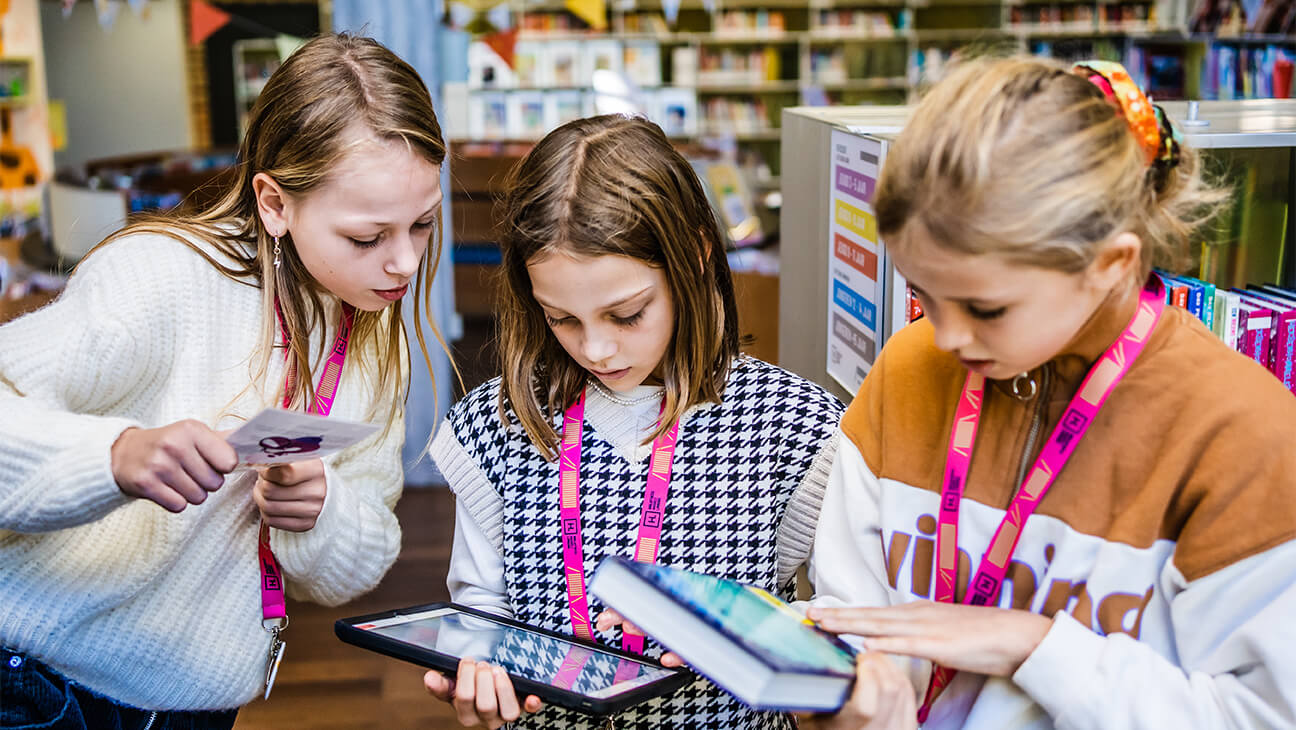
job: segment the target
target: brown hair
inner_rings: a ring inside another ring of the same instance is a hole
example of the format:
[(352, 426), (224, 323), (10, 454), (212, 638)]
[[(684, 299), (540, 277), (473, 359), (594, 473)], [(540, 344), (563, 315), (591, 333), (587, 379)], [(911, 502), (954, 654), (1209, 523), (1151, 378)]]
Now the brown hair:
[[(289, 57), (269, 79), (251, 111), (231, 186), (211, 207), (193, 216), (160, 216), (144, 219), (110, 236), (100, 246), (130, 235), (144, 232), (169, 236), (197, 251), (225, 276), (262, 288), (262, 326), (255, 384), (265, 375), (278, 324), (273, 305), (278, 300), (291, 341), (290, 372), (309, 373), (308, 334), (323, 321), (324, 305), (288, 234), (282, 237), (282, 266), (273, 267), (273, 240), (262, 225), (252, 184), (253, 176), (264, 172), (292, 196), (305, 196), (325, 183), (332, 168), (350, 151), (350, 131), (356, 124), (381, 141), (399, 141), (430, 164), (439, 166), (447, 153), (428, 90), (414, 69), (374, 39), (346, 34), (330, 34), (313, 38)], [(400, 411), (408, 389), (406, 362), (408, 345), (399, 303), (378, 312), (356, 311), (352, 334), (352, 351), (374, 357), (352, 358), (373, 376), (376, 398), (369, 415), (374, 418), (384, 395), (390, 396), (389, 428)], [(441, 239), (439, 217), (415, 283), (415, 334), (431, 372), (420, 310), (426, 309), (440, 253)], [(312, 377), (293, 377), (291, 399), (293, 406), (314, 402), (314, 386)], [(200, 240), (218, 251), (224, 260), (217, 261), (197, 244)], [(444, 340), (429, 316), (428, 323), (444, 350)]]
[(640, 118), (609, 115), (572, 121), (547, 134), (512, 171), (503, 205), (501, 244), (503, 258), (499, 336), (503, 373), (499, 404), (501, 417), (507, 425), (510, 405), (530, 439), (547, 459), (552, 459), (559, 440), (551, 419), (577, 399), (590, 375), (568, 355), (552, 333), (532, 292), (527, 263), (559, 251), (585, 256), (622, 255), (663, 270), (675, 308), (675, 332), (661, 363), (667, 398), (660, 424), (653, 437), (665, 431), (688, 407), (701, 402), (719, 402), (732, 362), (739, 354), (736, 307), (723, 234), (695, 172), (656, 125)]
[(1202, 182), (1198, 155), (1182, 146), (1180, 164), (1163, 172), (1146, 164), (1143, 151), (1125, 121), (1094, 84), (1052, 59), (1020, 58), (977, 59), (962, 63), (928, 92), (887, 154), (875, 201), (879, 229), (889, 248), (905, 247), (911, 224), (920, 225), (935, 242), (966, 254), (996, 253), (1013, 262), (1074, 273), (1087, 267), (1103, 243), (1122, 232), (1134, 232), (1142, 240), (1142, 276), (1154, 267), (1180, 269), (1186, 261), (1187, 236), (1212, 215), (1226, 194)]

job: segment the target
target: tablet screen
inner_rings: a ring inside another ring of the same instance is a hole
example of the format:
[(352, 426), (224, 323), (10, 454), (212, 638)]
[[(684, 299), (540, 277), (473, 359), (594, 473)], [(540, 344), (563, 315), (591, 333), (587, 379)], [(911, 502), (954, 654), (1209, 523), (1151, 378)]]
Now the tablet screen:
[(440, 608), (359, 624), (355, 628), (370, 631), (405, 643), (457, 657), (469, 656), (502, 667), (512, 675), (591, 697), (605, 699), (674, 674), (671, 670), (615, 655), (450, 608)]

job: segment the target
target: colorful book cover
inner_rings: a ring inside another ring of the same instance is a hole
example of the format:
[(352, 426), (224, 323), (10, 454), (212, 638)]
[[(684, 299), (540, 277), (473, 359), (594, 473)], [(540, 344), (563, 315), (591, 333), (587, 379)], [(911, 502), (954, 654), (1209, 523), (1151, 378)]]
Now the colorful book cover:
[(1189, 279), (1200, 284), (1204, 287), (1203, 298), (1203, 307), (1202, 322), (1209, 328), (1214, 328), (1216, 307), (1215, 306), (1217, 289), (1216, 285), (1202, 280), (1189, 277)]
[(652, 119), (660, 125), (667, 136), (677, 137), (697, 135), (699, 125), (696, 93), (691, 89), (664, 87), (656, 93), (657, 106)]
[(516, 43), (514, 54), (514, 65), (513, 69), (518, 87), (527, 88), (538, 88), (548, 85), (542, 77), (543, 65), (543, 57), (547, 48), (544, 43), (532, 41), (520, 41)]
[(1238, 352), (1242, 352), (1241, 340), (1245, 325), (1244, 317), (1246, 313), (1241, 310), (1241, 299), (1237, 294), (1229, 291), (1223, 291), (1223, 306), (1222, 315), (1225, 319), (1222, 323), (1222, 337), (1228, 346)]
[(778, 671), (790, 671), (855, 677), (854, 650), (834, 636), (818, 629), (800, 613), (767, 592), (735, 581), (671, 568), (655, 563), (645, 563), (614, 557), (605, 560), (615, 560), (712, 626)]
[(640, 87), (656, 87), (661, 85), (661, 72), (662, 68), (660, 46), (656, 41), (630, 41), (625, 44), (624, 53), (624, 67), (627, 75), (633, 83)]
[(624, 54), (621, 42), (616, 40), (600, 39), (584, 41), (583, 50), (585, 55), (582, 75), (580, 81), (580, 85), (588, 85), (592, 83), (593, 75), (596, 71), (607, 71), (619, 74), (623, 72)]
[(1276, 332), (1273, 338), (1271, 359), (1273, 364), (1272, 370), (1287, 389), (1296, 394), (1296, 298), (1290, 299), (1260, 288), (1251, 288), (1247, 291), (1252, 295), (1251, 300), (1258, 302), (1268, 302), (1276, 312), (1274, 327)]
[(1271, 333), (1274, 317), (1274, 313), (1270, 308), (1249, 303), (1245, 297), (1241, 297), (1240, 310), (1245, 316), (1245, 323), (1241, 333), (1241, 352), (1272, 371), (1270, 349)]
[(550, 43), (543, 60), (544, 71), (543, 77), (549, 86), (561, 88), (570, 88), (585, 85), (583, 79), (588, 76), (583, 70), (582, 50), (580, 43), (572, 41), (555, 41)]
[(567, 122), (586, 116), (584, 94), (578, 90), (553, 90), (545, 93), (544, 106), (544, 124), (546, 129), (551, 130)]
[(508, 135), (516, 139), (537, 139), (543, 136), (546, 131), (545, 122), (545, 96), (543, 91), (517, 91), (510, 94), (508, 100)]

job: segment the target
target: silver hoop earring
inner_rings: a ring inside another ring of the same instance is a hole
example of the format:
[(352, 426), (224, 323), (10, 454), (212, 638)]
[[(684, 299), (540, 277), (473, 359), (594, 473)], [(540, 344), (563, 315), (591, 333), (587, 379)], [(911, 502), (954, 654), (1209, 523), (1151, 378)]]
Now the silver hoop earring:
[(281, 250), (279, 236), (273, 236), (274, 246), (273, 255), (274, 253), (273, 266), (277, 270), (281, 267)]

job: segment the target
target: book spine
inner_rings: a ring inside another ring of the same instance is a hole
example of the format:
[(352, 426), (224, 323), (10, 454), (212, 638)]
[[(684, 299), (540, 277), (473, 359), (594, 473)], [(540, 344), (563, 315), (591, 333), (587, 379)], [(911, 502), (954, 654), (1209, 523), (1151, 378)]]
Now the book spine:
[(1226, 333), (1225, 340), (1229, 347), (1238, 352), (1242, 352), (1242, 335), (1245, 330), (1245, 313), (1240, 306), (1240, 300), (1235, 294), (1226, 293), (1225, 298), (1227, 310)]
[(1251, 345), (1251, 341), (1248, 335), (1249, 312), (1241, 307), (1239, 298), (1236, 311), (1237, 313), (1237, 321), (1236, 338), (1233, 343), (1234, 349), (1243, 354), (1254, 359), (1253, 351)]
[(1223, 341), (1227, 342), (1226, 312), (1227, 310), (1226, 299), (1223, 292), (1217, 289), (1214, 293), (1214, 300), (1213, 311), (1216, 313), (1211, 324), (1212, 331)]
[(1278, 334), (1276, 340), (1276, 351), (1274, 355), (1275, 373), (1290, 392), (1296, 395), (1296, 309), (1290, 309), (1278, 316)]

